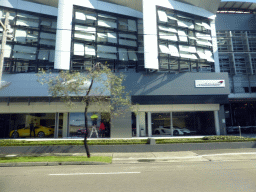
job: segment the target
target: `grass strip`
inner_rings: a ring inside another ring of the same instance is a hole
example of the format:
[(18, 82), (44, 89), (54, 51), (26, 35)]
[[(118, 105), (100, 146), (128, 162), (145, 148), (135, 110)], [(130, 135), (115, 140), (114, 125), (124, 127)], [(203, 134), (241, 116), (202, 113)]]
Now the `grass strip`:
[[(249, 142), (256, 141), (256, 138), (251, 138), (235, 136), (205, 136), (207, 137), (199, 138), (171, 138), (156, 139), (156, 144), (166, 144), (185, 143), (200, 143), (221, 142)], [(44, 146), (65, 145), (83, 145), (83, 141), (81, 140), (61, 140), (41, 141), (39, 140), (37, 141), (19, 140), (15, 139), (2, 139), (4, 140), (0, 140), (0, 146)], [(116, 140), (90, 140), (88, 141), (88, 145), (129, 145), (142, 144), (146, 144), (148, 143), (148, 139), (118, 139)]]
[(225, 142), (255, 142), (256, 140), (256, 138), (251, 138), (236, 136), (205, 136), (207, 137), (199, 138), (191, 138), (173, 139), (158, 139), (156, 140), (156, 144), (167, 144), (184, 143), (200, 143)]
[[(5, 140), (0, 140), (0, 146), (44, 146), (63, 145), (84, 145), (83, 140), (61, 140), (43, 141), (29, 141), (25, 140), (7, 139), (3, 139)], [(147, 143), (147, 139), (135, 139), (133, 140), (90, 140), (88, 141), (88, 145), (124, 145), (141, 144), (145, 144)]]
[(112, 161), (112, 157), (102, 156), (93, 156), (90, 158), (85, 157), (87, 156), (35, 156), (25, 156), (19, 157), (19, 156), (17, 157), (1, 157), (0, 159), (0, 163), (9, 163), (28, 162), (79, 162), (83, 161), (90, 162), (94, 162), (111, 163)]

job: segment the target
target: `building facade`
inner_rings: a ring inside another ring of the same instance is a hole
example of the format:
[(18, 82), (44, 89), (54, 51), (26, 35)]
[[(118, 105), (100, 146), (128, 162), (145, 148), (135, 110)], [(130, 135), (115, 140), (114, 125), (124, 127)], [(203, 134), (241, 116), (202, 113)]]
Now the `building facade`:
[[(125, 2), (117, 0), (73, 0), (46, 1), (2, 0), (0, 4), (2, 23), (6, 18), (6, 13), (9, 12), (10, 29), (9, 34), (14, 38), (8, 39), (4, 51), (3, 81), (11, 83), (0, 90), (0, 138), (17, 137), (29, 137), (32, 124), (37, 129), (36, 136), (48, 136), (46, 130), (54, 132), (49, 137), (79, 138), (83, 136), (84, 130), (84, 123), (83, 116), (84, 106), (78, 103), (76, 107), (71, 109), (57, 99), (49, 96), (47, 86), (42, 86), (38, 83), (36, 74), (43, 70), (56, 73), (60, 70), (79, 71), (84, 72), (96, 62), (108, 63), (113, 72), (118, 73), (122, 72), (126, 75), (125, 88), (130, 92), (131, 100), (137, 106), (136, 111), (129, 111), (124, 117), (116, 118), (110, 117), (111, 121), (105, 121), (103, 117), (112, 115), (105, 112), (96, 104), (90, 107), (88, 113), (90, 137), (96, 137), (101, 123), (106, 125), (106, 137), (119, 138), (162, 136), (206, 135), (226, 135), (225, 107), (229, 104), (229, 71), (224, 71), (219, 63), (219, 58), (216, 34), (216, 14), (220, 0), (206, 1), (198, 5), (196, 0), (176, 1), (168, 0), (152, 1), (133, 1)], [(96, 116), (96, 130), (92, 126)]]
[(256, 82), (255, 70), (256, 58), (256, 48), (255, 50), (256, 42), (256, 4), (254, 3), (234, 1), (230, 2), (224, 2), (226, 1), (220, 3), (216, 19), (216, 25), (218, 44), (220, 71), (229, 73), (230, 90), (229, 99), (229, 104), (225, 104), (225, 111), (227, 131), (231, 133), (240, 125), (243, 131), (249, 133), (255, 133), (255, 129), (256, 121), (255, 116), (256, 112), (255, 110), (256, 88), (255, 90)]

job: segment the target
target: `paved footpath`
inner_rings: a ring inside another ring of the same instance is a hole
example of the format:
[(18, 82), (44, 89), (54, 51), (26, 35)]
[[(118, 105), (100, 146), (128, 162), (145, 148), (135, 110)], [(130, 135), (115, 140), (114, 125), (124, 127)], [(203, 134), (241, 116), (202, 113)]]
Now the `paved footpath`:
[[(189, 151), (173, 152), (156, 152), (134, 153), (91, 153), (91, 156), (109, 156), (113, 157), (112, 162), (114, 164), (123, 164), (146, 163), (159, 163), (182, 162), (200, 162), (223, 161), (247, 161), (256, 160), (256, 149), (249, 148), (247, 149), (230, 149), (208, 150)], [(0, 163), (0, 167), (8, 167), (31, 166), (47, 166), (70, 165), (99, 165), (107, 163), (93, 162), (29, 162), (25, 163)], [(85, 156), (86, 158), (86, 153), (46, 153), (44, 154), (40, 154), (40, 156), (51, 156), (55, 155), (62, 156)], [(2, 157), (7, 157), (20, 156), (22, 155), (11, 154), (7, 155), (0, 155)], [(30, 156), (34, 156), (31, 153)], [(35, 156), (39, 156), (36, 153)]]

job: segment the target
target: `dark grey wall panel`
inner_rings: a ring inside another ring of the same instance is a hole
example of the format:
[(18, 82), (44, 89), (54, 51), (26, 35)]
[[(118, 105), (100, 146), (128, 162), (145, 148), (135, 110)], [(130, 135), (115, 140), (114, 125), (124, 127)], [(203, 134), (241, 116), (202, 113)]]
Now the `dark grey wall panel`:
[(3, 81), (12, 82), (9, 86), (4, 88), (0, 90), (0, 97), (24, 97), (28, 96), (43, 97), (48, 96), (48, 86), (44, 85), (44, 86), (37, 82), (38, 76), (37, 78), (36, 73), (22, 73), (18, 74), (4, 74), (3, 77)]
[[(38, 81), (37, 83), (38, 77), (35, 73), (20, 73), (18, 74), (4, 74), (3, 77), (3, 81), (6, 81), (11, 83), (9, 86), (2, 89), (0, 89), (0, 97), (44, 97), (49, 96), (48, 91), (48, 86), (46, 85), (41, 85)], [(103, 88), (103, 86), (100, 82), (94, 81), (94, 83), (90, 95), (98, 95), (100, 94), (109, 95), (109, 91)], [(57, 73), (53, 73), (52, 75), (57, 75)]]
[[(137, 95), (135, 96), (144, 95), (225, 95), (229, 94), (229, 82), (227, 73), (182, 73), (178, 74), (162, 73), (127, 73), (126, 80), (124, 84), (126, 86), (127, 90), (131, 92), (131, 95)], [(195, 80), (225, 80), (226, 86), (225, 88), (195, 88)]]
[(228, 96), (229, 95), (184, 95), (172, 96), (168, 95), (164, 96), (147, 96), (143, 95), (145, 96), (132, 96), (132, 102), (135, 104), (147, 105), (162, 104), (225, 104), (229, 103)]
[[(228, 73), (182, 73), (178, 74), (162, 73), (125, 73), (126, 77), (124, 84), (127, 90), (133, 95), (224, 95), (229, 94), (229, 88)], [(46, 85), (42, 85), (37, 82), (37, 77), (35, 73), (25, 73), (23, 74), (4, 74), (3, 79), (5, 81), (12, 82), (9, 86), (4, 88), (0, 90), (0, 97), (43, 97), (48, 96), (48, 89)], [(195, 88), (195, 80), (225, 80), (226, 86), (225, 88)], [(95, 82), (93, 87), (99, 87), (101, 86), (99, 82)], [(104, 95), (109, 95), (109, 92), (103, 92)]]

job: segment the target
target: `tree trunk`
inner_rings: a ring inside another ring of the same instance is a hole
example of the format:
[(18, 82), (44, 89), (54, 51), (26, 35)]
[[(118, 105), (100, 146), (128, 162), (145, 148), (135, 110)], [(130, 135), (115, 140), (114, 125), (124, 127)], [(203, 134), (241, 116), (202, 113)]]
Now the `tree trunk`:
[(89, 148), (87, 144), (88, 129), (87, 113), (88, 105), (89, 103), (87, 99), (86, 101), (86, 105), (84, 113), (85, 122), (85, 126), (86, 130), (84, 137), (84, 145), (87, 155), (88, 158), (90, 158), (90, 153)]
[(87, 97), (86, 100), (86, 104), (84, 113), (85, 123), (86, 132), (84, 136), (84, 145), (87, 155), (88, 158), (90, 158), (90, 153), (89, 148), (87, 144), (88, 128), (87, 112), (89, 105), (89, 94), (91, 90), (93, 84), (93, 80), (92, 78), (91, 83), (87, 92), (86, 97)]

